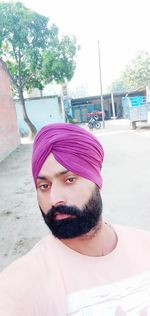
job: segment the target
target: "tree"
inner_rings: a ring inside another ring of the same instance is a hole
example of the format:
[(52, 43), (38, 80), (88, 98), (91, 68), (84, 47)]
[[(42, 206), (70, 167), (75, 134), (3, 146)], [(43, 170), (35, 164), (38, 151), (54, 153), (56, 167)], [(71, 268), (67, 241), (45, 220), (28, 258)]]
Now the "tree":
[(114, 92), (122, 92), (126, 91), (126, 88), (124, 83), (122, 79), (120, 79), (122, 78), (118, 79), (113, 82), (112, 83), (107, 89), (108, 94), (109, 93), (112, 92), (116, 93)]
[(146, 87), (150, 81), (150, 56), (148, 52), (140, 51), (137, 55), (126, 67), (124, 71), (122, 73), (120, 77), (120, 78), (113, 82), (109, 90), (116, 92), (118, 92), (136, 90), (140, 88)]
[(44, 51), (43, 58), (43, 76), (45, 79), (44, 83), (48, 83), (54, 81), (58, 83), (63, 83), (67, 81), (70, 81), (73, 76), (75, 69), (76, 66), (74, 57), (76, 54), (76, 50), (80, 48), (77, 46), (75, 37), (66, 35), (61, 38), (61, 40), (57, 39), (57, 43), (55, 40), (55, 48), (53, 49), (49, 48)]
[(76, 53), (78, 48), (75, 37), (66, 35), (60, 39), (59, 36), (59, 30), (57, 26), (53, 24), (54, 25), (49, 26), (49, 19), (27, 8), (21, 2), (0, 2), (0, 57), (6, 62), (9, 74), (14, 87), (18, 94), (22, 107), (24, 120), (28, 125), (31, 137), (34, 137), (36, 130), (35, 126), (28, 117), (25, 106), (24, 93), (25, 89), (28, 91), (35, 88), (43, 89), (45, 84), (53, 81), (60, 82), (71, 79), (74, 73), (76, 64), (75, 61)]
[(139, 52), (135, 59), (133, 59), (131, 63), (128, 65), (122, 75), (122, 79), (124, 83), (124, 84), (128, 90), (135, 90), (142, 87), (142, 88), (147, 86), (150, 80), (150, 54), (149, 56), (148, 52), (140, 51), (142, 52)]

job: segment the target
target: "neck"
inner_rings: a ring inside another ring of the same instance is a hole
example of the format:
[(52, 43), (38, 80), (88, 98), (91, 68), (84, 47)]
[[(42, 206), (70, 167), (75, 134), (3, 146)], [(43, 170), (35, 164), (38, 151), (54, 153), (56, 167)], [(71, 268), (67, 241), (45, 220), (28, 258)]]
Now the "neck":
[(75, 251), (87, 256), (99, 257), (104, 256), (108, 254), (113, 251), (113, 250), (116, 246), (117, 242), (117, 236), (113, 228), (108, 224), (102, 221), (99, 224), (96, 228), (90, 231), (89, 233), (79, 237), (71, 239), (65, 239), (61, 240), (64, 244)]

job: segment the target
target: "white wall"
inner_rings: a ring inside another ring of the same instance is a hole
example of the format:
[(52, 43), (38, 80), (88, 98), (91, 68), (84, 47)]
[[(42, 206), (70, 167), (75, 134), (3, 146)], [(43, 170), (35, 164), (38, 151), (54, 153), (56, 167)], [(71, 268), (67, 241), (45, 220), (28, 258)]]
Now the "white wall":
[[(39, 98), (27, 99), (25, 102), (27, 113), (30, 119), (36, 127), (38, 131), (42, 126), (43, 126), (50, 123), (63, 122), (65, 122), (65, 118), (64, 109), (62, 101), (58, 96), (53, 96), (55, 97), (47, 97)], [(18, 119), (19, 129), (21, 130), (22, 134), (27, 134), (28, 130), (28, 128), (26, 124), (23, 119), (22, 111), (20, 103), (16, 103), (17, 119)]]

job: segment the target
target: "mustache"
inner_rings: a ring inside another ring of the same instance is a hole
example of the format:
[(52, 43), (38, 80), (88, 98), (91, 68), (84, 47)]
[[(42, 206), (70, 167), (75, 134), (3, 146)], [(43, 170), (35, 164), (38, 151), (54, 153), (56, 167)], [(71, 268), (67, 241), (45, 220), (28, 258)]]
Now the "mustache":
[(42, 215), (50, 221), (54, 220), (57, 213), (61, 214), (72, 215), (77, 217), (81, 217), (82, 215), (82, 211), (78, 208), (75, 206), (70, 206), (60, 205), (56, 207), (53, 207), (48, 211), (46, 215), (42, 213)]

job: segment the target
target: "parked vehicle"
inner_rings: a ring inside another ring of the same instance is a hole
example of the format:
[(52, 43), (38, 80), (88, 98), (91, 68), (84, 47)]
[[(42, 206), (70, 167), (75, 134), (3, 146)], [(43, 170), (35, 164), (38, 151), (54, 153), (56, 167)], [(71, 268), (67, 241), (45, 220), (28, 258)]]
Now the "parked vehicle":
[(101, 124), (99, 120), (99, 112), (91, 112), (93, 113), (89, 113), (87, 114), (88, 120), (88, 126), (90, 130), (93, 130), (94, 128), (98, 129), (101, 128)]
[(137, 125), (137, 123), (142, 122), (144, 122), (149, 123), (150, 119), (150, 103), (145, 96), (138, 96), (136, 97), (126, 97), (122, 98), (123, 108), (124, 113), (124, 117), (128, 118), (130, 121), (130, 125), (132, 129), (136, 129)]

